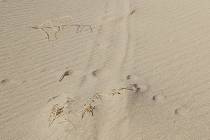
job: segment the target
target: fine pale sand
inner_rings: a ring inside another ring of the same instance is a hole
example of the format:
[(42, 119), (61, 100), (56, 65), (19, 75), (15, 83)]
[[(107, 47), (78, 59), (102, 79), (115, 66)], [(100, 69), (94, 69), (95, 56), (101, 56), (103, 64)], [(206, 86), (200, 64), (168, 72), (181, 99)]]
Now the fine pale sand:
[(210, 140), (210, 0), (205, 0), (0, 0), (0, 140)]

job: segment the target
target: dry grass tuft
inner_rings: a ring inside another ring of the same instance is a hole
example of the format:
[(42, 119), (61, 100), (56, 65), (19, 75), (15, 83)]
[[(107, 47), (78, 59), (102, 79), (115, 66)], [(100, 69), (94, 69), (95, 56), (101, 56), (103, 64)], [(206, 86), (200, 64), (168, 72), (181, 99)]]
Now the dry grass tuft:
[(51, 126), (56, 119), (61, 117), (64, 116), (64, 106), (60, 106), (57, 104), (55, 104), (51, 110), (51, 112), (49, 118), (49, 126)]

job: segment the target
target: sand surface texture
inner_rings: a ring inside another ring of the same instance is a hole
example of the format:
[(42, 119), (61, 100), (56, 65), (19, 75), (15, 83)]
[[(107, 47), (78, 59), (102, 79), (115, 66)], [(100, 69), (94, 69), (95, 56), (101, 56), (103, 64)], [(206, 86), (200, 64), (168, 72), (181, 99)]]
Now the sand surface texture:
[(210, 0), (205, 0), (18, 0), (0, 0), (0, 140), (210, 140)]

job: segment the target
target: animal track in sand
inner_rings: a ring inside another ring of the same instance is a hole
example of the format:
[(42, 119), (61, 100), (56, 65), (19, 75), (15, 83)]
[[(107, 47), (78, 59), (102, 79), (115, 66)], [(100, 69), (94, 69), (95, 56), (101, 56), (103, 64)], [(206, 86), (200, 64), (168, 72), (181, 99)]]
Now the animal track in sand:
[[(45, 38), (49, 41), (53, 41), (58, 39), (58, 33), (60, 33), (62, 31), (68, 26), (75, 28), (76, 32), (75, 30), (76, 33), (87, 32), (93, 32), (95, 27), (94, 25), (90, 24), (79, 24), (81, 23), (76, 24), (70, 23), (71, 18), (68, 16), (64, 16), (59, 18), (47, 20), (42, 23), (42, 24), (30, 27), (33, 29), (39, 30), (43, 32), (46, 36)], [(66, 21), (67, 20), (69, 21)]]
[(148, 91), (149, 89), (149, 85), (143, 84), (137, 84), (139, 80), (138, 81), (138, 76), (132, 75), (127, 75), (126, 78), (127, 84), (132, 88), (134, 88), (138, 91), (135, 92), (143, 93), (142, 94)]
[[(38, 26), (34, 26), (31, 28), (43, 31), (44, 34), (45, 32), (46, 37), (45, 37), (49, 42), (51, 39), (52, 38), (53, 38), (54, 35), (54, 39), (52, 39), (53, 40), (57, 40), (57, 34), (61, 31), (63, 30), (66, 25), (53, 25), (49, 26), (39, 25)], [(50, 35), (53, 34), (53, 36)]]
[(112, 89), (112, 94), (113, 96), (116, 95), (126, 94), (129, 90), (130, 91), (134, 93), (139, 93), (140, 91), (140, 89), (137, 84), (132, 84), (127, 87), (122, 88)]
[(92, 32), (93, 32), (94, 26), (90, 24), (71, 24), (68, 26), (75, 27), (76, 27), (76, 33), (80, 33), (85, 31)]
[(66, 27), (68, 23), (71, 19), (69, 16), (64, 16), (62, 17), (61, 17), (53, 19), (47, 20), (42, 23), (41, 24), (36, 26), (32, 26), (32, 29), (34, 29), (42, 31), (46, 36), (45, 38), (49, 41), (51, 40), (54, 41), (52, 40), (57, 40), (57, 34), (65, 29), (63, 28)]

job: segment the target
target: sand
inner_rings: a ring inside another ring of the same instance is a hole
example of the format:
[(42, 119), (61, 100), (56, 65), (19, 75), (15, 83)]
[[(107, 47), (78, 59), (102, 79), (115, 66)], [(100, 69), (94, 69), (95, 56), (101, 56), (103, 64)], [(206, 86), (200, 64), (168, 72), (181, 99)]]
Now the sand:
[(0, 0), (0, 7), (0, 136), (0, 140), (206, 140), (210, 139), (210, 58), (210, 16), (209, 12), (210, 6), (210, 1), (206, 0), (119, 0), (23, 0)]

